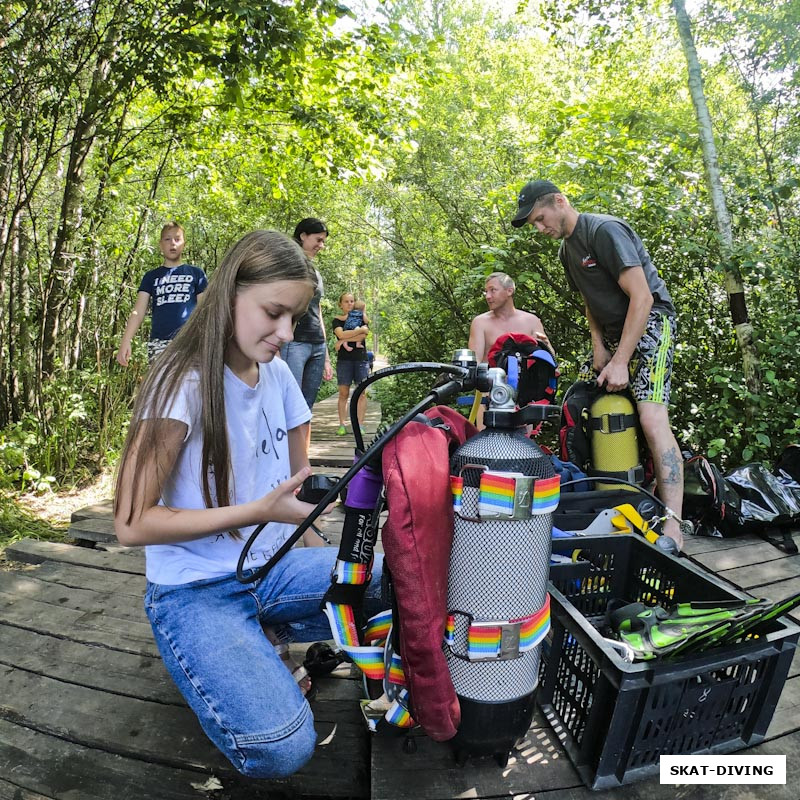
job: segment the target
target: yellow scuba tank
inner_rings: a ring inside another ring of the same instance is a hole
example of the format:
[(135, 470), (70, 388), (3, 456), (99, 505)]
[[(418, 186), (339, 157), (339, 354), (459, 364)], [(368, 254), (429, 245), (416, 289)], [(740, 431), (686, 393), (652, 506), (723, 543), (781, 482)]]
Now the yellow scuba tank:
[(591, 475), (600, 479), (596, 483), (596, 490), (623, 489), (636, 490), (623, 484), (601, 482), (603, 477), (613, 477), (639, 484), (644, 480), (644, 471), (640, 461), (636, 413), (631, 399), (624, 393), (608, 393), (602, 392), (593, 402), (590, 409), (589, 420), (591, 432)]

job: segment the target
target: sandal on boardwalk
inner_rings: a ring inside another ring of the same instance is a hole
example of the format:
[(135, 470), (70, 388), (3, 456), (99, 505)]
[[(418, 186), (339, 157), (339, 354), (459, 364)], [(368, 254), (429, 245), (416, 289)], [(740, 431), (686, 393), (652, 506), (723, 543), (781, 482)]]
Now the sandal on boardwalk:
[(317, 693), (317, 687), (312, 682), (311, 677), (303, 664), (298, 665), (294, 660), (291, 655), (287, 644), (275, 644), (274, 648), (286, 667), (292, 675), (300, 690), (306, 700), (311, 701)]

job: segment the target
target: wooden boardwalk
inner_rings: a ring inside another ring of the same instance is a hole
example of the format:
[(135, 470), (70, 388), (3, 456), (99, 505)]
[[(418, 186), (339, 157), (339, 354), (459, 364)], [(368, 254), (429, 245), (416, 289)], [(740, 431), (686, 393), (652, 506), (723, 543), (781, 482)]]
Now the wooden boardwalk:
[[(454, 798), (513, 798), (579, 800), (599, 796), (584, 787), (558, 739), (539, 712), (521, 748), (502, 769), (493, 762), (456, 767), (449, 747), (415, 735), (416, 753), (404, 753), (401, 738), (370, 738), (359, 713), (360, 684), (354, 676), (321, 680), (319, 694), (312, 704), (319, 734), (318, 750), (311, 762), (292, 778), (275, 783), (240, 778), (208, 741), (162, 667), (141, 603), (145, 583), (142, 551), (118, 547), (113, 538), (108, 503), (76, 512), (71, 531), (75, 543), (57, 544), (26, 540), (9, 547), (5, 554), (13, 568), (0, 573), (0, 800), (89, 800), (144, 799), (374, 798), (378, 800), (450, 800)], [(788, 756), (786, 786), (661, 786), (656, 778), (601, 793), (612, 800), (658, 800), (670, 798), (798, 800), (800, 787), (800, 659), (795, 659), (765, 742), (747, 753)], [(691, 539), (686, 548), (695, 561), (758, 596), (779, 599), (800, 590), (800, 556), (791, 557), (753, 536), (731, 540)], [(353, 461), (353, 439), (335, 436), (335, 398), (319, 404), (311, 457), (323, 472), (340, 473)], [(337, 541), (341, 515), (326, 522), (326, 535)], [(377, 423), (378, 409), (372, 405), (367, 430)]]

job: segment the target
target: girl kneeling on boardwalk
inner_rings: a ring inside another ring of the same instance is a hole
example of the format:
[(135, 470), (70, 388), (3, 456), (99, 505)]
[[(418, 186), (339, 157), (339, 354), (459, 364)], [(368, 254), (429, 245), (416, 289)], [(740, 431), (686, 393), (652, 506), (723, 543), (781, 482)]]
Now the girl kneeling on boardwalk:
[[(249, 551), (248, 569), (264, 565), (313, 508), (294, 496), (309, 471), (304, 427), (312, 414), (286, 364), (275, 356), (283, 344), (292, 340), (294, 323), (304, 313), (314, 291), (315, 275), (297, 243), (274, 231), (256, 231), (243, 237), (226, 255), (197, 308), (164, 355), (154, 365), (138, 394), (117, 480), (115, 504), (115, 530), (122, 545), (146, 545), (146, 610), (164, 663), (207, 735), (241, 773), (258, 778), (283, 778), (300, 768), (313, 754), (316, 738), (310, 707), (283, 655), (263, 632), (268, 627), (281, 642), (329, 639), (331, 630), (320, 608), (336, 557), (335, 547), (294, 548), (256, 584), (241, 584), (234, 573), (242, 547), (256, 525), (270, 521)], [(376, 564), (366, 603), (378, 610), (380, 563)]]

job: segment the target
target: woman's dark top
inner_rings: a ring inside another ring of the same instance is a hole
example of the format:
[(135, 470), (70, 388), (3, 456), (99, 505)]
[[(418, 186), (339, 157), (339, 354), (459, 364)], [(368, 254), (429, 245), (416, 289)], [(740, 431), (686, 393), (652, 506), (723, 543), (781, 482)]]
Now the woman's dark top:
[(298, 321), (295, 327), (294, 334), (294, 341), (308, 343), (321, 343), (325, 341), (320, 314), (320, 302), (324, 291), (322, 277), (318, 270), (316, 271), (317, 281), (317, 287), (309, 304), (307, 312)]
[[(355, 347), (355, 341), (341, 340), (354, 348), (350, 352), (342, 346), (337, 351), (337, 358), (340, 360), (367, 361), (367, 353), (366, 342), (361, 342), (365, 347)], [(341, 317), (334, 317), (331, 322), (331, 332), (333, 333), (336, 327), (342, 328), (346, 319), (346, 315)]]

